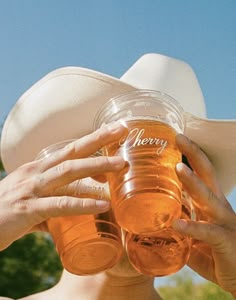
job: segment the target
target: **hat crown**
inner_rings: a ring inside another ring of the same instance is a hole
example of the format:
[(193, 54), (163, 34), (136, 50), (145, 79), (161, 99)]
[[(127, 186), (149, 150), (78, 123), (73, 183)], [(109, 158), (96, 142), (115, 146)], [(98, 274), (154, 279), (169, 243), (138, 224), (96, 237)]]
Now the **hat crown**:
[(185, 62), (166, 56), (159, 54), (150, 53), (144, 55), (140, 58), (125, 72), (121, 78), (121, 80), (140, 89), (148, 89), (160, 91), (169, 95), (177, 100), (184, 110), (201, 118), (206, 117), (206, 109), (203, 95), (197, 78), (192, 68)]

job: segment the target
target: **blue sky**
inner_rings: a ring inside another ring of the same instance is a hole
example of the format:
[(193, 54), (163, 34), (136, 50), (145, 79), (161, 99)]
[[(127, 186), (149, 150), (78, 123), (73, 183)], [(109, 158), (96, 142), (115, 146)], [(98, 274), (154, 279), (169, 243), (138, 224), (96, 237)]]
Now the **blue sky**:
[[(236, 111), (235, 107), (236, 93), (236, 0), (147, 0), (143, 1), (125, 0), (37, 0), (0, 0), (0, 125), (4, 121), (11, 108), (23, 92), (43, 76), (54, 69), (65, 66), (80, 66), (97, 70), (119, 78), (142, 54), (152, 52), (159, 53), (182, 59), (191, 65), (197, 74), (206, 102), (208, 118), (231, 119), (236, 119)], [(234, 207), (236, 202), (236, 192), (232, 192), (229, 198)]]

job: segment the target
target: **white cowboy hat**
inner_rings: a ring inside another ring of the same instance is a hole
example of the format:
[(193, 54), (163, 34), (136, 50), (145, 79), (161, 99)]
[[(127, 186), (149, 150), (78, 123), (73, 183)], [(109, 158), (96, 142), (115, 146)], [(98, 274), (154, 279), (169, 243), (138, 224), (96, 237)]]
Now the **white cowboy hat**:
[(204, 101), (198, 81), (191, 67), (183, 61), (157, 54), (145, 54), (119, 79), (91, 70), (78, 67), (67, 67), (53, 71), (40, 80), (21, 96), (8, 116), (2, 130), (1, 145), (1, 157), (6, 171), (11, 172), (19, 166), (34, 159), (43, 148), (63, 140), (78, 138), (93, 131), (93, 123), (95, 116), (104, 103), (112, 97), (137, 89), (150, 89), (164, 92), (177, 100), (184, 110), (186, 127), (185, 134), (199, 145), (208, 156), (214, 165), (220, 182), (225, 193), (231, 192), (236, 183), (236, 120), (207, 120)]

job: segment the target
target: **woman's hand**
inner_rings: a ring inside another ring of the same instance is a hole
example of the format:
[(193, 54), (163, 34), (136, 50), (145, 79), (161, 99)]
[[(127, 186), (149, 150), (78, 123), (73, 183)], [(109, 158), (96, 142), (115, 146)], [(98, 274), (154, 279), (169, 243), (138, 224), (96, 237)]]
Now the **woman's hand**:
[(176, 170), (179, 178), (182, 183), (184, 188), (192, 198), (198, 217), (198, 221), (176, 220), (173, 224), (174, 228), (183, 234), (191, 237), (194, 239), (191, 256), (188, 265), (202, 276), (216, 283), (224, 289), (236, 296), (236, 214), (222, 192), (215, 173), (214, 168), (206, 156), (195, 143), (191, 142), (188, 138), (182, 135), (178, 135), (176, 139), (180, 151), (187, 157), (192, 169), (181, 163), (176, 166)]
[(110, 205), (109, 201), (86, 198), (78, 198), (76, 189), (76, 185), (69, 185), (79, 179), (87, 177), (96, 177), (108, 172), (114, 172), (123, 168), (125, 163), (121, 157), (89, 157), (105, 145), (122, 137), (125, 133), (127, 129), (118, 122), (103, 127), (95, 132), (67, 145), (66, 147), (58, 151), (46, 158), (28, 163), (22, 166), (3, 179), (0, 183), (0, 250), (4, 249), (17, 239), (30, 232), (37, 230), (46, 230), (46, 224), (44, 221), (51, 217), (84, 214), (95, 214), (103, 212), (109, 209)]

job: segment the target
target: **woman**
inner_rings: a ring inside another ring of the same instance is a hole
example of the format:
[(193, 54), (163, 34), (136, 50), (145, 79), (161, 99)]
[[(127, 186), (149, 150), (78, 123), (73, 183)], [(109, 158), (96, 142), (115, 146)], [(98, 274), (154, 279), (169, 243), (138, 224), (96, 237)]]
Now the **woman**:
[[(44, 197), (50, 189), (55, 191), (62, 186), (69, 183), (63, 178), (66, 172), (71, 182), (76, 179), (91, 176), (99, 176), (107, 172), (115, 172), (123, 168), (126, 163), (119, 157), (112, 157), (86, 158), (104, 145), (118, 139), (125, 133), (126, 129), (119, 122), (105, 127), (70, 144), (64, 149), (58, 151), (56, 157), (35, 161), (22, 166), (1, 181), (0, 186), (1, 203), (0, 240), (1, 249), (5, 248), (12, 242), (23, 235), (36, 230), (46, 230), (44, 221), (50, 217), (65, 215), (103, 212), (109, 209), (109, 201), (89, 199), (75, 199), (70, 197), (56, 196)], [(206, 156), (197, 145), (182, 135), (178, 135), (176, 140), (180, 151), (187, 157), (193, 171), (187, 166), (181, 163), (176, 166), (176, 172), (185, 189), (194, 200), (194, 205), (201, 210), (201, 221), (176, 220), (173, 224), (174, 228), (183, 234), (198, 240), (198, 248), (193, 248), (188, 265), (205, 278), (217, 284), (236, 297), (236, 215), (221, 190), (212, 165)], [(138, 273), (131, 267), (125, 254), (120, 262), (110, 270), (93, 276), (77, 276), (64, 271), (58, 284), (50, 290), (21, 299), (36, 300), (61, 299), (65, 300), (82, 299), (90, 300), (101, 299), (105, 300), (148, 299), (152, 300), (161, 299), (156, 292), (153, 284), (154, 279)]]

